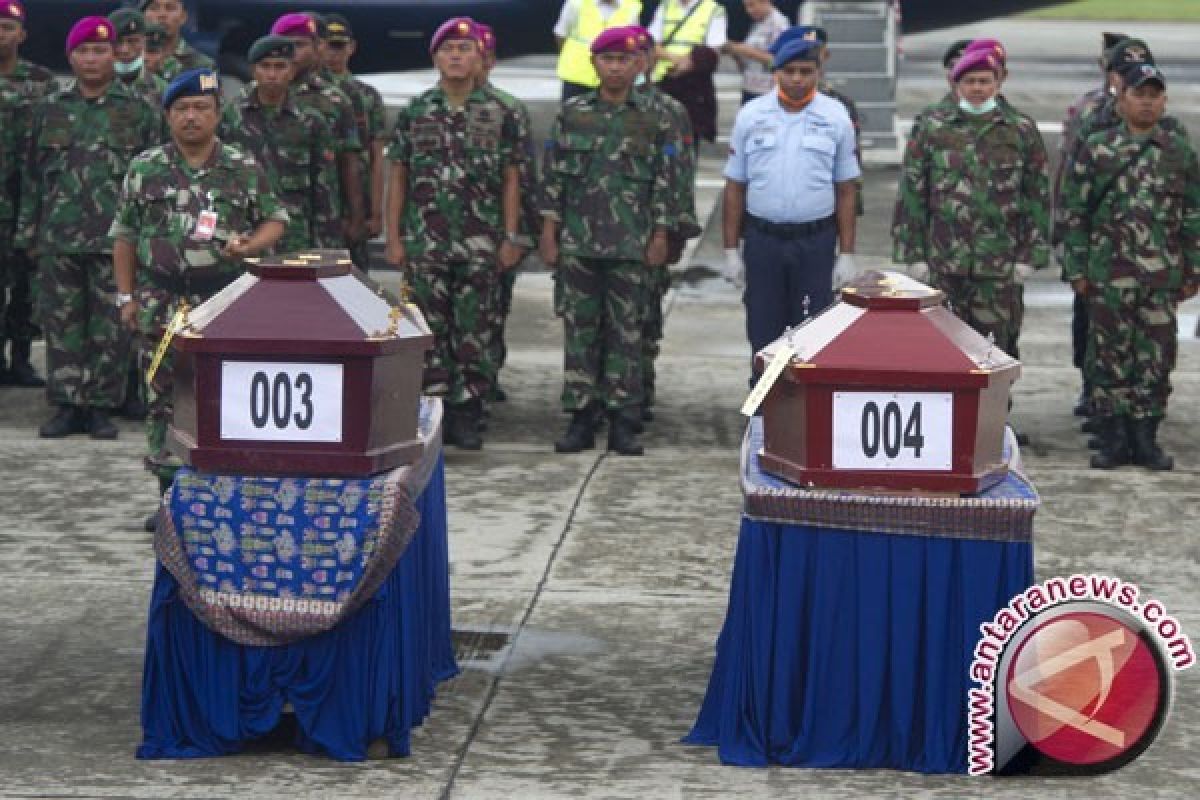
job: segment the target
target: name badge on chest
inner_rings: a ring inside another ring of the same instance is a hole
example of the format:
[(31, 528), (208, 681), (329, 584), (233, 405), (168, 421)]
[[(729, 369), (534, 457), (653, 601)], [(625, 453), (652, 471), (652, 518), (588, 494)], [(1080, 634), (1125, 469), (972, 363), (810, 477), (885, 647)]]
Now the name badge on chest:
[(197, 241), (211, 241), (215, 233), (218, 221), (218, 214), (212, 210), (204, 210), (198, 215), (192, 238)]

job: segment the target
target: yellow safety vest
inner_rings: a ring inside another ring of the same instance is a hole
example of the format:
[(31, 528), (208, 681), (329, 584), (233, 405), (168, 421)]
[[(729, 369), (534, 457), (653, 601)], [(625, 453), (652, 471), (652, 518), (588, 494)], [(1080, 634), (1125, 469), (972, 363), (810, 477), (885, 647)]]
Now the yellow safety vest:
[[(687, 19), (675, 34), (664, 50), (673, 55), (688, 55), (694, 47), (704, 45), (711, 20), (720, 8), (714, 0), (699, 0), (700, 6)], [(667, 36), (671, 34), (688, 13), (678, 0), (665, 0), (664, 25), (661, 37), (665, 42)], [(669, 70), (670, 62), (661, 60), (656, 67), (653, 78), (656, 82), (662, 80)]]
[(581, 0), (578, 19), (564, 42), (557, 65), (557, 75), (561, 80), (591, 87), (599, 86), (599, 78), (592, 64), (590, 46), (595, 37), (608, 28), (637, 24), (641, 11), (641, 0), (622, 0), (615, 11), (605, 20), (600, 13), (596, 0)]

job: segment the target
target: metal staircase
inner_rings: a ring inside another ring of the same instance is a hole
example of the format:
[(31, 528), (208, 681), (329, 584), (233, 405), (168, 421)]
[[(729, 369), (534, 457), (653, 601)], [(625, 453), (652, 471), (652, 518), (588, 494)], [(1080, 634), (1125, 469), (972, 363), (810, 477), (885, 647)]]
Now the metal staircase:
[(890, 0), (808, 0), (801, 8), (801, 22), (824, 27), (828, 34), (830, 54), (826, 75), (828, 82), (855, 102), (861, 117), (860, 144), (864, 152), (895, 153), (899, 145), (895, 126), (898, 22), (898, 4)]

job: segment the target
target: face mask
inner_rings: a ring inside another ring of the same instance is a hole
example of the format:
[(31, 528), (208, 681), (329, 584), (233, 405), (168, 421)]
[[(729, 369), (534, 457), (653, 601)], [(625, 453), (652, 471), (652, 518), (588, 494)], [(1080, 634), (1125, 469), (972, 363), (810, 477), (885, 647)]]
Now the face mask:
[(641, 86), (645, 84), (647, 80), (645, 74), (638, 74), (635, 79), (634, 84), (636, 86)]
[(122, 62), (118, 61), (114, 63), (116, 73), (120, 75), (128, 75), (138, 72), (142, 69), (144, 60), (142, 55), (131, 62)]
[(997, 105), (995, 96), (989, 98), (981, 104), (977, 106), (970, 103), (964, 98), (960, 98), (959, 102), (959, 106), (961, 110), (969, 114), (984, 114), (993, 111)]

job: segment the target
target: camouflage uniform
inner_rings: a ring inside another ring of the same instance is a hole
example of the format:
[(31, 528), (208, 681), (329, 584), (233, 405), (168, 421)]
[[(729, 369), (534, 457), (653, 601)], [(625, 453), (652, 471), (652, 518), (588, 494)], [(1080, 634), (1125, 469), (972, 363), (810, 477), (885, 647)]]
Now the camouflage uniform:
[(427, 393), (445, 395), (452, 407), (467, 404), (485, 396), (496, 377), (494, 336), (499, 295), (498, 248), (504, 233), (502, 199), (505, 168), (519, 167), (524, 156), (520, 148), (518, 116), (483, 89), (473, 90), (462, 107), (451, 107), (442, 89), (434, 88), (413, 99), (399, 114), (387, 158), (407, 167), (407, 183), (403, 226), (409, 278), (415, 297), (435, 336), (435, 344), (427, 359), (424, 382)]
[(1090, 321), (1087, 367), (1096, 413), (1102, 417), (1160, 418), (1165, 415), (1177, 348), (1175, 310), (1180, 290), (1200, 281), (1200, 173), (1195, 152), (1183, 132), (1160, 125), (1146, 137), (1136, 137), (1123, 125), (1092, 134), (1083, 142), (1065, 177), (1061, 194), (1064, 250), (1063, 271), (1065, 280), (1085, 279), (1090, 287), (1086, 299)]
[[(373, 178), (371, 172), (371, 143), (387, 138), (384, 103), (381, 94), (372, 86), (356, 78), (349, 72), (342, 74), (326, 71), (325, 76), (348, 96), (352, 103), (358, 132), (364, 149), (357, 161), (357, 165), (363, 190), (363, 207), (370, 216)], [(366, 271), (370, 265), (368, 240), (364, 238), (350, 244), (350, 252), (356, 266)]]
[[(818, 86), (818, 91), (838, 101), (844, 107), (853, 127), (855, 134), (855, 155), (861, 166), (861, 117), (855, 103), (848, 96), (834, 88), (823, 80)], [(863, 196), (864, 178), (861, 176), (855, 179), (856, 191), (856, 215), (862, 217), (865, 213), (864, 200)]]
[(1014, 264), (1025, 263), (1039, 269), (1047, 264), (1048, 185), (1045, 148), (1036, 127), (1027, 117), (999, 108), (984, 115), (970, 116), (955, 106), (933, 106), (915, 128), (907, 146), (893, 222), (894, 260), (899, 263), (928, 262), (931, 284), (945, 292), (950, 309), (984, 336), (992, 335), (998, 347), (1015, 356), (1023, 308), (1021, 286), (1015, 281)]
[(26, 251), (14, 247), (15, 226), (20, 200), (23, 162), (27, 154), (27, 139), (29, 118), (33, 105), (55, 87), (53, 72), (20, 58), (12, 74), (0, 76), (0, 102), (5, 108), (0, 139), (7, 155), (0, 173), (0, 373), (4, 368), (3, 350), (5, 341), (12, 341), (15, 362), (19, 355), (17, 350), (28, 351), (30, 341), (40, 332), (33, 321), (33, 306), (31, 284), (36, 268)]
[[(703, 233), (696, 216), (694, 194), (696, 166), (696, 156), (690, 118), (685, 107), (677, 100), (653, 84), (646, 84), (635, 90), (645, 93), (648, 98), (671, 123), (673, 137), (677, 141), (676, 156), (669, 162), (673, 172), (670, 179), (671, 214), (678, 224), (669, 234), (670, 252), (667, 264), (677, 263), (688, 240)], [(656, 374), (655, 363), (660, 351), (660, 343), (664, 335), (663, 301), (671, 283), (670, 268), (651, 270), (647, 275), (644, 307), (642, 317), (643, 406), (647, 409), (656, 403)]]
[[(537, 206), (538, 183), (531, 119), (526, 105), (509, 93), (496, 87), (489, 82), (484, 85), (484, 91), (491, 95), (514, 114), (518, 127), (518, 146), (522, 156), (519, 173), (521, 204), (520, 234), (527, 248), (532, 246), (540, 232), (541, 217)], [(492, 318), (495, 327), (491, 338), (492, 352), (490, 359), (495, 365), (497, 377), (507, 358), (507, 349), (505, 339), (505, 327), (512, 305), (512, 299), (518, 270), (515, 266), (501, 274), (498, 284), (499, 295), (496, 305), (496, 313)]]
[(158, 75), (144, 70), (138, 72), (128, 76), (118, 75), (116, 79), (123, 83), (136, 94), (142, 97), (156, 110), (161, 109), (161, 102), (162, 96), (166, 89), (168, 82)]
[[(290, 88), (291, 98), (301, 110), (313, 109), (325, 119), (333, 135), (336, 146), (336, 157), (348, 153), (356, 156), (363, 151), (364, 145), (356, 121), (353, 102), (345, 92), (325, 78), (321, 72), (310, 70), (307, 74), (297, 79)], [(338, 164), (336, 160), (327, 164), (327, 174), (321, 177), (330, 184), (339, 188), (335, 196), (335, 213), (340, 219), (346, 216), (346, 200), (345, 189), (342, 185)]]
[(628, 414), (643, 403), (642, 317), (650, 268), (645, 263), (645, 251), (655, 227), (671, 231), (678, 226), (671, 194), (679, 143), (672, 123), (643, 92), (632, 90), (623, 106), (612, 106), (593, 91), (568, 100), (562, 107), (545, 146), (542, 215), (559, 221), (560, 275), (565, 333), (563, 410), (574, 412), (596, 407)]
[(165, 58), (159, 71), (159, 75), (168, 83), (181, 73), (188, 70), (199, 68), (209, 68), (216, 69), (213, 60), (193, 47), (180, 35), (173, 52)]
[[(137, 263), (135, 297), (138, 304), (138, 329), (147, 368), (165, 329), (182, 299), (195, 307), (243, 273), (243, 262), (222, 257), (221, 251), (233, 236), (248, 233), (267, 220), (287, 221), (287, 213), (272, 193), (266, 175), (253, 157), (219, 141), (209, 162), (198, 168), (190, 168), (173, 143), (148, 150), (132, 161), (120, 189), (120, 196), (109, 233), (114, 238), (134, 244)], [(169, 352), (147, 389), (147, 468), (168, 482), (181, 463), (166, 450), (166, 432), (172, 414), (173, 366)], [(213, 209), (218, 214), (217, 228), (210, 242), (191, 238), (200, 212)]]
[(287, 211), (289, 220), (285, 233), (276, 246), (278, 252), (292, 252), (315, 248), (339, 248), (343, 240), (341, 218), (335, 213), (337, 198), (335, 142), (327, 121), (312, 108), (299, 106), (290, 92), (279, 109), (264, 106), (259, 99), (254, 82), (246, 86), (235, 100), (225, 106), (219, 138), (251, 155), (267, 172), (272, 192)]
[(118, 408), (124, 400), (126, 367), (121, 330), (113, 300), (114, 287), (109, 230), (121, 179), (134, 156), (161, 140), (162, 121), (142, 99), (114, 80), (102, 96), (88, 101), (73, 82), (43, 98), (34, 108), (30, 124), (27, 169), (23, 178), (16, 247), (38, 251), (38, 316), (46, 335), (49, 400), (59, 406)]

